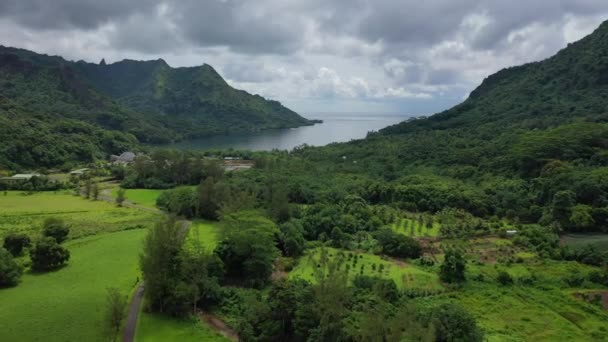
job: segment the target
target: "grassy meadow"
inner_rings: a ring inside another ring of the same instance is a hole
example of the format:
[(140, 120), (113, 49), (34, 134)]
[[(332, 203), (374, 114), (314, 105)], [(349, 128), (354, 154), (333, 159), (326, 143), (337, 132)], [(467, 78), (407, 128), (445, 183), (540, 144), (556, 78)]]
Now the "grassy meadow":
[(71, 257), (67, 266), (55, 271), (41, 274), (25, 273), (18, 286), (0, 290), (0, 341), (38, 341), (103, 341), (103, 332), (101, 326), (106, 297), (106, 287), (116, 287), (126, 295), (130, 294), (140, 279), (138, 260), (142, 241), (146, 233), (145, 229), (138, 229), (97, 235), (67, 242), (66, 246), (70, 251)]
[(578, 248), (583, 247), (587, 245), (592, 245), (602, 250), (608, 250), (608, 234), (600, 234), (602, 233), (594, 234), (571, 234), (566, 235), (562, 237), (562, 241), (564, 244), (573, 248)]
[[(347, 271), (351, 279), (358, 275), (375, 276), (387, 279), (392, 279), (399, 288), (404, 289), (417, 289), (440, 290), (443, 288), (439, 281), (437, 274), (433, 272), (429, 272), (422, 268), (406, 262), (388, 259), (384, 259), (379, 256), (371, 254), (348, 251), (332, 248), (323, 247), (326, 251), (329, 262), (336, 262), (338, 269)], [(314, 276), (315, 268), (319, 265), (322, 253), (322, 248), (318, 248), (307, 252), (304, 256), (300, 258), (296, 266), (289, 274), (289, 278), (299, 278), (310, 281), (314, 280)]]
[(199, 320), (195, 318), (187, 320), (180, 320), (171, 318), (163, 315), (141, 312), (139, 317), (136, 336), (135, 337), (135, 342), (167, 342), (171, 341), (180, 342), (194, 342), (198, 341), (221, 342), (230, 341), (213, 330)]
[(23, 232), (35, 238), (41, 229), (45, 219), (51, 217), (62, 218), (70, 227), (70, 240), (100, 233), (148, 227), (157, 215), (143, 211), (126, 208), (120, 208), (108, 202), (88, 200), (68, 192), (42, 192), (29, 195), (19, 191), (9, 191), (5, 194), (0, 192), (0, 238), (11, 232)]

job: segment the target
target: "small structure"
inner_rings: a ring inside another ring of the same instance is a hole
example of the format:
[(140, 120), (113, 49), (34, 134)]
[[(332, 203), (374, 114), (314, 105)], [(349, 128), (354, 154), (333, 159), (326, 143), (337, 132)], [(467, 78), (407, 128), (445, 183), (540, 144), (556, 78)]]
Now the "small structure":
[(6, 177), (0, 178), (0, 179), (3, 183), (12, 184), (18, 183), (22, 181), (26, 181), (31, 179), (33, 177), (39, 177), (40, 175), (41, 174), (32, 173), (30, 174), (16, 174), (10, 177)]
[(81, 169), (75, 170), (70, 172), (70, 176), (74, 176), (77, 177), (82, 176), (90, 171), (90, 169), (86, 168)]
[(507, 230), (506, 232), (506, 236), (509, 237), (515, 236), (517, 234), (517, 230)]
[(124, 152), (120, 155), (111, 155), (110, 158), (110, 162), (115, 165), (125, 165), (133, 162), (136, 156), (133, 152), (132, 152), (126, 151), (128, 152)]
[(233, 171), (244, 170), (249, 169), (255, 166), (255, 165), (254, 161), (250, 160), (243, 160), (234, 159), (230, 160), (224, 160), (223, 165), (225, 171)]

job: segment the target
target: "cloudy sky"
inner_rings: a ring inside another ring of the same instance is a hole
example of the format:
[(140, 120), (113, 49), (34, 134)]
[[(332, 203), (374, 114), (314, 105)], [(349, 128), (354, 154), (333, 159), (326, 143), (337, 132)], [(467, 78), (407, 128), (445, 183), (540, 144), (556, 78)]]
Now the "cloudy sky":
[(97, 62), (104, 57), (108, 63), (124, 59), (164, 59), (173, 67), (212, 64), (233, 86), (277, 100), (302, 113), (327, 112), (383, 112), (411, 114), (432, 113), (462, 101), (484, 77), (505, 67), (545, 58), (553, 54), (568, 43), (579, 39), (593, 31), (602, 21), (608, 19), (608, 0), (532, 0), (520, 1), (492, 0), (135, 0), (0, 0), (0, 44), (25, 48), (44, 53), (61, 55), (68, 59)]

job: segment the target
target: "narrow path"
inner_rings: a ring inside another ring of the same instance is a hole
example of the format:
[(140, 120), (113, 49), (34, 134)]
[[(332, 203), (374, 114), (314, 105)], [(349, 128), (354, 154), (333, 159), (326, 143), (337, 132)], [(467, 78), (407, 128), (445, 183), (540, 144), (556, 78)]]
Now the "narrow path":
[(238, 334), (219, 318), (209, 313), (199, 313), (199, 317), (202, 321), (208, 325), (214, 330), (218, 332), (225, 337), (231, 341), (238, 342), (239, 340)]
[(125, 328), (123, 334), (123, 342), (132, 342), (134, 339), (136, 331), (138, 317), (139, 315), (141, 303), (143, 298), (144, 290), (144, 283), (142, 282), (138, 287), (132, 300), (130, 305), (126, 323)]

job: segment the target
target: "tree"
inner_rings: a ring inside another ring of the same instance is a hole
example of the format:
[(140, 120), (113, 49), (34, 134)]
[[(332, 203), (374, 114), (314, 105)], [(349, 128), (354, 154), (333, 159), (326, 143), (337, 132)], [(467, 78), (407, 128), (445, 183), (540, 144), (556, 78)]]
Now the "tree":
[(126, 312), (127, 300), (126, 296), (122, 294), (117, 288), (106, 288), (106, 305), (104, 317), (104, 322), (106, 326), (106, 334), (113, 342), (115, 339), (120, 330)]
[(248, 285), (254, 287), (261, 287), (266, 284), (273, 270), (273, 264), (275, 259), (279, 254), (274, 237), (279, 233), (275, 224), (255, 211), (232, 214), (225, 218), (224, 235), (215, 252), (224, 263), (227, 277), (234, 281), (244, 282)]
[(445, 254), (445, 259), (443, 263), (440, 267), (440, 279), (447, 283), (459, 283), (465, 281), (465, 268), (466, 266), (465, 261), (461, 253), (454, 249), (448, 249)]
[(70, 259), (70, 252), (56, 242), (56, 240), (50, 237), (46, 237), (41, 239), (35, 244), (34, 248), (30, 250), (30, 256), (32, 263), (32, 269), (36, 271), (45, 271), (58, 268), (64, 265)]
[(91, 197), (92, 189), (92, 181), (89, 177), (85, 182), (84, 195), (86, 198), (90, 198)]
[(173, 297), (172, 294), (177, 282), (179, 263), (178, 257), (184, 241), (184, 235), (181, 224), (176, 221), (174, 217), (169, 217), (158, 222), (148, 233), (144, 241), (144, 246), (143, 251), (140, 257), (140, 265), (146, 285), (145, 297), (152, 310), (157, 310), (160, 312), (169, 312), (173, 314), (177, 314), (170, 306)]
[(391, 256), (402, 258), (419, 258), (422, 252), (422, 249), (419, 243), (414, 239), (402, 234), (398, 234), (387, 228), (384, 228), (374, 233), (374, 236), (378, 241), (384, 253)]
[(434, 309), (432, 315), (432, 322), (435, 329), (436, 341), (440, 342), (463, 341), (472, 342), (483, 341), (483, 333), (476, 323), (475, 319), (463, 308), (455, 304), (447, 303), (449, 304), (444, 304)]
[(25, 234), (13, 233), (8, 235), (4, 238), (4, 242), (3, 244), (4, 248), (10, 252), (14, 256), (20, 256), (22, 253), (24, 248), (30, 247), (31, 243), (31, 239)]
[(4, 248), (0, 248), (0, 287), (8, 287), (17, 285), (21, 276), (23, 272), (23, 267), (15, 261), (11, 253)]
[(70, 230), (69, 228), (62, 219), (52, 217), (46, 219), (43, 224), (43, 236), (50, 237), (55, 239), (58, 244), (64, 242), (69, 234)]
[(98, 200), (99, 195), (100, 191), (99, 192), (99, 187), (98, 183), (94, 183), (92, 186), (92, 196), (93, 200)]
[(118, 206), (121, 207), (126, 199), (126, 192), (123, 188), (119, 188), (117, 192), (117, 196), (115, 200)]
[(594, 227), (595, 222), (592, 215), (593, 209), (591, 206), (579, 204), (572, 207), (571, 212), (571, 216), (570, 214), (569, 220), (574, 229), (578, 231), (584, 231)]
[(211, 220), (216, 220), (218, 217), (218, 212), (223, 202), (227, 195), (227, 189), (220, 184), (222, 183), (217, 183), (214, 177), (208, 177), (203, 181), (202, 181), (198, 188), (198, 201), (197, 212), (200, 217)]
[(303, 228), (300, 222), (295, 220), (290, 220), (280, 226), (281, 233), (280, 234), (280, 246), (282, 251), (285, 256), (292, 257), (296, 257), (300, 256), (303, 252), (305, 247), (305, 240), (302, 233)]

